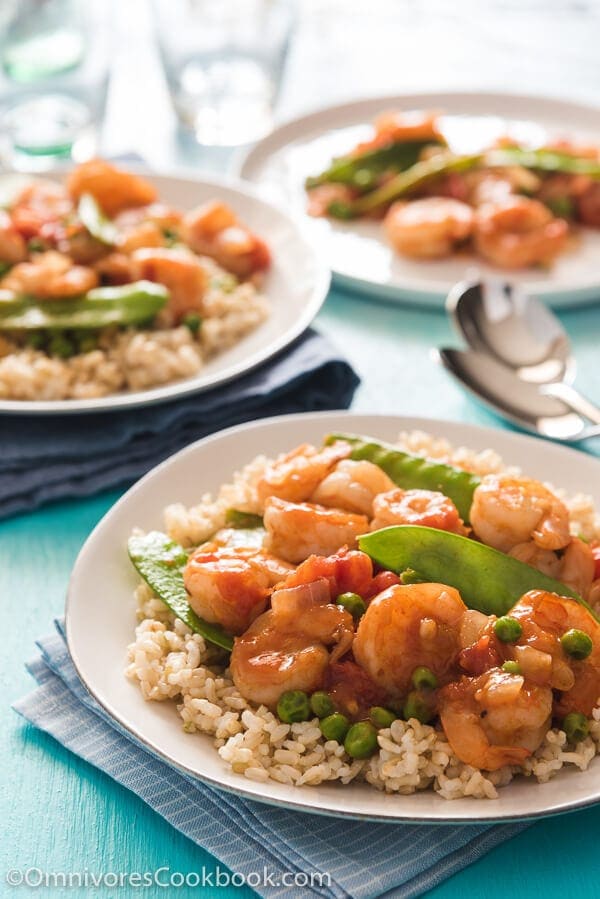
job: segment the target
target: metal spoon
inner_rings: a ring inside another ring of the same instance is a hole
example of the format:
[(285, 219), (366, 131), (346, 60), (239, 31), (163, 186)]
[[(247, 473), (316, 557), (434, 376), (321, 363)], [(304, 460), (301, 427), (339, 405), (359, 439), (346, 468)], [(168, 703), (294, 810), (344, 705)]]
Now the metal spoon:
[(568, 337), (558, 318), (539, 300), (529, 295), (519, 286), (496, 280), (489, 280), (484, 282), (464, 282), (455, 286), (448, 295), (447, 306), (459, 331), (472, 349), (489, 355), (510, 368), (522, 380), (540, 384), (540, 392), (558, 399), (573, 411), (596, 424), (600, 424), (600, 409), (571, 386), (576, 367)]
[(453, 376), (477, 399), (493, 411), (525, 430), (542, 437), (569, 442), (577, 442), (600, 436), (600, 425), (590, 425), (579, 415), (570, 410), (569, 405), (553, 397), (548, 396), (541, 392), (539, 385), (520, 379), (514, 371), (488, 355), (471, 350), (461, 350), (443, 348), (434, 352), (436, 357)]

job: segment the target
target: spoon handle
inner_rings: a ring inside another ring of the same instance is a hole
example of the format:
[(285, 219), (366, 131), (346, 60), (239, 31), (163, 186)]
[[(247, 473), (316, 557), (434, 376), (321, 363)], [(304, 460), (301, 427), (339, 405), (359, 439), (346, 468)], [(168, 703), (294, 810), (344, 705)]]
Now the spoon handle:
[(540, 385), (540, 392), (548, 396), (551, 396), (561, 401), (572, 410), (588, 419), (594, 425), (600, 425), (600, 409), (571, 386), (563, 382), (553, 382), (544, 385)]
[(574, 442), (578, 442), (600, 437), (600, 425), (593, 425), (583, 429), (577, 437), (576, 437)]

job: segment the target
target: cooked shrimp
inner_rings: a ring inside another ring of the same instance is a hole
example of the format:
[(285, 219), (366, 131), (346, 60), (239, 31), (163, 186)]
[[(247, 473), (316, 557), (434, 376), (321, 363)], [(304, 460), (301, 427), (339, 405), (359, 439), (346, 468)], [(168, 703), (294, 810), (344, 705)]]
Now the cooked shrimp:
[(16, 229), (9, 215), (4, 210), (0, 210), (0, 261), (6, 263), (13, 264), (21, 262), (25, 260), (27, 256), (27, 248), (26, 243), (22, 235)]
[(54, 226), (72, 212), (72, 202), (64, 186), (49, 180), (36, 180), (24, 188), (20, 193), (11, 208), (10, 213), (15, 228), (26, 238), (38, 236)]
[(267, 533), (266, 547), (274, 554), (292, 563), (300, 563), (312, 555), (328, 556), (334, 553), (341, 547), (354, 545), (358, 536), (368, 531), (368, 519), (364, 516), (340, 511), (309, 503), (293, 503), (271, 496), (265, 504), (264, 523)]
[[(561, 717), (572, 711), (577, 711), (589, 716), (600, 697), (600, 624), (584, 606), (575, 600), (539, 590), (526, 593), (511, 610), (510, 615), (518, 620), (522, 627), (522, 635), (512, 649), (513, 657), (520, 663), (526, 675), (530, 657), (539, 672), (538, 680), (561, 692), (555, 703), (555, 713)], [(560, 642), (561, 636), (571, 628), (585, 632), (592, 640), (592, 651), (587, 658), (578, 661), (565, 653)], [(534, 657), (529, 650), (537, 651)]]
[(523, 197), (515, 197), (503, 203), (483, 206), (477, 211), (473, 235), (476, 248), (481, 255), (494, 264), (506, 268), (523, 268), (534, 265), (551, 263), (556, 256), (565, 249), (568, 233), (568, 225), (565, 220), (553, 218), (549, 209), (539, 201)]
[(120, 233), (118, 244), (118, 249), (125, 254), (129, 254), (140, 248), (151, 248), (164, 247), (166, 242), (163, 232), (159, 225), (152, 221), (148, 220), (127, 228)]
[(355, 659), (379, 686), (393, 696), (403, 697), (410, 688), (412, 673), (417, 666), (427, 666), (435, 673), (441, 683), (447, 682), (452, 675), (460, 647), (459, 639), (461, 620), (466, 608), (458, 592), (454, 588), (440, 584), (393, 585), (372, 600), (360, 622), (353, 647)]
[(437, 114), (432, 111), (415, 111), (403, 112), (389, 111), (379, 115), (374, 122), (376, 135), (373, 140), (361, 144), (356, 148), (355, 152), (386, 144), (392, 141), (428, 141), (445, 143), (445, 139), (438, 127)]
[(157, 196), (155, 188), (145, 179), (132, 173), (123, 171), (103, 160), (95, 159), (77, 166), (69, 175), (66, 182), (68, 192), (75, 201), (83, 194), (88, 193), (94, 197), (105, 214), (110, 217), (130, 207), (146, 206), (154, 201)]
[(569, 513), (565, 505), (549, 490), (538, 481), (504, 475), (487, 475), (475, 490), (470, 515), (471, 524), (477, 537), (488, 545), (507, 553), (516, 546), (531, 540), (542, 549), (556, 550), (566, 547), (571, 539), (569, 528)]
[(595, 228), (600, 228), (600, 183), (594, 180), (577, 199), (577, 207), (578, 217), (584, 225)]
[(126, 230), (134, 228), (143, 223), (150, 222), (164, 229), (178, 230), (183, 218), (183, 213), (178, 210), (164, 204), (157, 202), (149, 205), (133, 208), (129, 208), (118, 214), (115, 219), (115, 223), (117, 227)]
[(396, 250), (403, 255), (420, 259), (433, 259), (446, 257), (452, 253), (458, 244), (470, 237), (473, 227), (473, 210), (466, 204), (450, 198), (436, 197), (429, 197), (411, 202), (399, 202), (392, 205), (385, 217), (384, 224), (389, 240)]
[(207, 285), (207, 274), (205, 269), (197, 258), (186, 250), (175, 248), (141, 248), (134, 251), (131, 256), (137, 271), (137, 277), (160, 283), (167, 287), (170, 295), (167, 308), (177, 322), (188, 312), (202, 312), (204, 295)]
[(83, 266), (74, 266), (70, 258), (54, 251), (50, 251), (36, 255), (34, 261), (19, 263), (13, 267), (0, 283), (2, 288), (19, 293), (30, 294), (40, 299), (51, 300), (58, 300), (83, 294), (98, 285), (98, 276), (93, 269)]
[(182, 238), (198, 254), (210, 256), (220, 265), (239, 277), (247, 278), (259, 271), (267, 269), (270, 264), (270, 253), (265, 243), (238, 220), (234, 212), (225, 204), (218, 201), (213, 201), (190, 211), (184, 215), (182, 223)]
[(393, 525), (419, 525), (453, 532), (464, 536), (467, 532), (453, 501), (440, 492), (425, 490), (405, 490), (396, 488), (375, 497), (373, 504), (373, 519), (371, 523), (371, 531)]
[(335, 202), (340, 202), (347, 203), (352, 202), (356, 197), (358, 192), (347, 185), (336, 183), (321, 184), (308, 190), (308, 203), (307, 210), (308, 214), (314, 217), (318, 217), (327, 215), (330, 205)]
[(534, 567), (545, 574), (565, 584), (584, 598), (588, 597), (594, 577), (594, 560), (590, 546), (578, 538), (572, 538), (566, 549), (559, 554), (550, 550), (541, 549), (532, 541), (515, 546), (508, 554)]
[(263, 505), (268, 497), (273, 496), (292, 502), (301, 502), (309, 499), (320, 483), (330, 472), (338, 462), (349, 454), (350, 448), (347, 443), (339, 442), (320, 450), (309, 444), (303, 444), (286, 454), (281, 455), (266, 468), (256, 487), (259, 501)]
[(135, 262), (128, 256), (120, 252), (112, 252), (95, 262), (93, 267), (102, 280), (106, 283), (115, 285), (124, 284), (136, 280), (138, 273), (138, 268)]
[(552, 694), (550, 688), (527, 683), (521, 675), (510, 674), (499, 669), (494, 669), (476, 678), (463, 678), (444, 687), (438, 694), (438, 704), (442, 726), (453, 751), (464, 763), (486, 770), (496, 770), (506, 765), (521, 765), (541, 743), (550, 725), (552, 706)]
[(277, 591), (271, 596), (272, 608), (257, 618), (243, 635), (235, 640), (230, 666), (233, 681), (244, 697), (253, 702), (274, 708), (283, 692), (296, 689), (311, 693), (324, 685), (328, 665), (343, 656), (351, 646), (353, 637), (353, 619), (347, 611), (329, 603), (329, 585), (323, 580), (315, 583)]
[(364, 669), (349, 658), (342, 661), (331, 663), (327, 670), (325, 688), (333, 701), (336, 709), (344, 714), (352, 720), (363, 720), (369, 717), (369, 712), (372, 707), (386, 705), (386, 692), (376, 685)]
[(384, 471), (378, 466), (366, 460), (356, 461), (345, 459), (337, 464), (333, 471), (324, 478), (310, 498), (312, 502), (349, 511), (366, 515), (371, 518), (373, 512), (373, 501), (377, 495), (393, 489), (395, 485)]
[(184, 570), (184, 582), (189, 595), (190, 605), (198, 615), (208, 621), (218, 623), (231, 633), (242, 633), (256, 617), (264, 611), (271, 587), (287, 574), (288, 566), (266, 552), (252, 548), (245, 550), (241, 548), (215, 547), (206, 544), (192, 554)]

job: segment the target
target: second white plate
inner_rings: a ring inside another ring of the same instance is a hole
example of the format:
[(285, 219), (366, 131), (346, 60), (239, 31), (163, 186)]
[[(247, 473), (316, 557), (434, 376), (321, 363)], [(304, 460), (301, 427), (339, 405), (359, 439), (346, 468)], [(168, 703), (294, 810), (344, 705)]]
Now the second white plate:
[[(440, 308), (450, 287), (468, 274), (507, 276), (507, 272), (495, 269), (467, 255), (434, 262), (411, 261), (396, 254), (386, 242), (380, 222), (369, 221), (342, 223), (306, 215), (305, 178), (326, 168), (332, 157), (343, 154), (369, 135), (371, 121), (384, 110), (434, 109), (443, 113), (442, 124), (453, 148), (465, 152), (476, 151), (506, 133), (534, 146), (550, 138), (569, 137), (600, 144), (600, 109), (545, 98), (485, 93), (426, 93), (373, 98), (324, 109), (283, 125), (257, 144), (245, 158), (239, 170), (242, 177), (259, 185), (306, 222), (315, 245), (323, 249), (338, 283), (385, 299)], [(576, 247), (563, 255), (549, 271), (532, 270), (508, 274), (555, 308), (600, 301), (600, 274), (597, 261), (600, 256), (600, 232), (584, 229)]]
[(156, 188), (161, 202), (185, 210), (216, 198), (230, 205), (243, 221), (266, 241), (272, 253), (272, 265), (266, 276), (262, 291), (270, 303), (270, 315), (259, 327), (247, 334), (232, 346), (212, 359), (194, 376), (144, 390), (125, 391), (98, 398), (40, 401), (23, 401), (0, 399), (0, 411), (15, 414), (55, 414), (108, 411), (135, 407), (171, 400), (213, 388), (242, 375), (264, 362), (290, 344), (309, 326), (326, 297), (330, 281), (329, 273), (297, 223), (291, 220), (280, 208), (265, 201), (252, 187), (233, 180), (217, 179), (203, 180), (190, 175), (155, 174), (147, 171), (140, 171)]

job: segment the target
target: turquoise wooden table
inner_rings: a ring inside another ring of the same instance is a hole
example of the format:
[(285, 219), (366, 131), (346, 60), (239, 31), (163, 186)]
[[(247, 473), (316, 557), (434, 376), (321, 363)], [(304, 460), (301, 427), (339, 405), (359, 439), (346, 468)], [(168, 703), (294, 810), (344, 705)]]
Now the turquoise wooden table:
[[(86, 535), (120, 494), (113, 492), (84, 501), (65, 502), (0, 523), (0, 594), (3, 598), (5, 638), (0, 683), (0, 728), (4, 737), (0, 789), (0, 819), (3, 823), (3, 838), (0, 842), (0, 878), (11, 868), (35, 867), (48, 871), (152, 871), (166, 864), (175, 871), (215, 870), (216, 861), (177, 833), (135, 797), (20, 720), (7, 706), (32, 686), (22, 664), (32, 654), (35, 638), (50, 629), (52, 617), (61, 614), (70, 567)], [(428, 313), (379, 304), (336, 291), (331, 294), (316, 324), (336, 342), (364, 378), (353, 408), (362, 411), (393, 412), (461, 420), (498, 426), (498, 422), (474, 405), (430, 359), (430, 347), (453, 340), (449, 325), (442, 313)], [(597, 835), (600, 830), (600, 807), (539, 823), (429, 893), (431, 899), (453, 899), (466, 894), (494, 899), (548, 899), (565, 895), (585, 897), (600, 895), (597, 883)], [(561, 316), (576, 345), (582, 389), (600, 401), (600, 375), (596, 366), (600, 306)], [(251, 890), (205, 889), (204, 896), (251, 895)], [(18, 894), (17, 890), (0, 887), (0, 896)], [(75, 896), (78, 891), (68, 890), (64, 895)]]
[[(8, 870), (32, 867), (55, 872), (146, 872), (166, 865), (173, 871), (215, 871), (216, 860), (179, 835), (135, 797), (17, 718), (8, 705), (33, 686), (22, 665), (33, 652), (35, 638), (50, 630), (52, 619), (62, 612), (70, 568), (87, 534), (120, 494), (113, 491), (85, 501), (59, 503), (32, 514), (0, 522), (0, 594), (3, 606), (4, 643), (0, 676), (0, 730), (3, 738), (0, 771), (0, 897), (17, 895), (27, 888), (8, 889), (4, 881)], [(593, 4), (564, 2), (478, 3), (445, 4), (437, 0), (373, 0), (368, 5), (356, 0), (310, 0), (312, 15), (301, 20), (281, 98), (285, 115), (338, 98), (404, 90), (478, 88), (529, 90), (593, 100), (600, 75), (596, 36), (598, 17)], [(357, 410), (430, 416), (503, 427), (496, 419), (469, 400), (430, 358), (430, 348), (455, 340), (444, 314), (380, 304), (336, 291), (331, 294), (316, 324), (338, 344), (364, 379), (353, 406)], [(597, 835), (600, 831), (600, 807), (541, 822), (428, 893), (431, 899), (455, 899), (468, 895), (490, 899), (545, 899), (599, 896)], [(150, 45), (145, 0), (131, 0), (120, 7), (115, 33), (121, 36), (105, 136), (105, 152), (138, 151), (154, 165), (220, 164), (176, 137), (156, 56)], [(579, 365), (578, 386), (600, 403), (600, 370), (597, 365), (600, 324), (600, 306), (565, 313), (561, 318), (573, 341)], [(202, 896), (253, 895), (249, 889), (205, 889)], [(38, 891), (38, 896), (90, 895), (73, 890)], [(164, 896), (164, 889), (130, 890), (145, 896)], [(93, 895), (129, 895), (126, 891), (107, 890)], [(176, 895), (198, 895), (199, 891), (183, 888)]]

